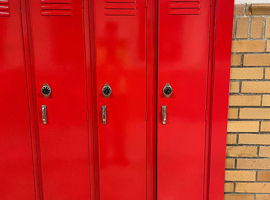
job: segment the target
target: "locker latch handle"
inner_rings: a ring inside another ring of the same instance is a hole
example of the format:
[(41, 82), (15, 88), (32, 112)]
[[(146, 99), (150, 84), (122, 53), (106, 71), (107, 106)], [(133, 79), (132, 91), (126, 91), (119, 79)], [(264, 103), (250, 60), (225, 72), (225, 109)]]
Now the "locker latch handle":
[(166, 124), (166, 105), (163, 105), (162, 108), (162, 124)]
[(107, 118), (106, 114), (107, 116), (106, 111), (106, 105), (104, 106), (102, 106), (102, 120), (104, 125), (106, 125), (106, 119)]
[(45, 124), (46, 126), (47, 122), (47, 106), (45, 105), (40, 106), (42, 107), (42, 116), (43, 124)]

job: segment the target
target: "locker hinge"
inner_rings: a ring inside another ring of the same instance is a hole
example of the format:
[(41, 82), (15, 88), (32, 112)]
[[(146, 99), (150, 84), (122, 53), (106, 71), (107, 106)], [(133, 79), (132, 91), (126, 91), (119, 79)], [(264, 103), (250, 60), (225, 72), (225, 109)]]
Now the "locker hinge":
[(88, 122), (89, 120), (89, 113), (87, 109), (86, 116)]
[(82, 1), (82, 9), (84, 9), (84, 1)]
[(208, 116), (207, 112), (208, 113), (206, 109), (205, 114), (205, 121), (207, 121)]
[(147, 110), (145, 110), (145, 121), (147, 121)]
[(145, 0), (145, 6), (147, 9), (148, 4), (147, 6), (148, 3), (148, 0)]

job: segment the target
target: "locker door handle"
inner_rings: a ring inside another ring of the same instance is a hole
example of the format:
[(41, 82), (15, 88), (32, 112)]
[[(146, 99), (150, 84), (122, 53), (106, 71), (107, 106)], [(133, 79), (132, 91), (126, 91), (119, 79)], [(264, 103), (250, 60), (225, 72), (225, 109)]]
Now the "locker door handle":
[(41, 108), (42, 106), (42, 116), (43, 124), (46, 125), (47, 123), (47, 109), (46, 105), (42, 105)]
[(106, 111), (106, 105), (104, 106), (102, 106), (102, 120), (104, 125), (106, 125), (106, 119), (107, 118), (106, 114), (107, 116)]
[(162, 107), (162, 124), (164, 124), (165, 126), (166, 122), (166, 107), (164, 104)]

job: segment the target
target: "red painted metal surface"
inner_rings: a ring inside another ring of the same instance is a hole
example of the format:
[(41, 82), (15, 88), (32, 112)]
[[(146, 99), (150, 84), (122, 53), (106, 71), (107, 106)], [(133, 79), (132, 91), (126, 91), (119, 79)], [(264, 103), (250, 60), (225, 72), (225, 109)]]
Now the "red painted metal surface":
[(95, 79), (94, 78), (94, 70), (95, 62), (95, 53), (94, 48), (95, 50), (94, 41), (94, 35), (92, 30), (94, 25), (94, 21), (89, 19), (93, 19), (94, 13), (93, 8), (94, 8), (92, 0), (83, 2), (84, 10), (84, 27), (85, 39), (86, 71), (87, 80), (88, 110), (88, 114), (89, 118), (88, 122), (89, 128), (89, 146), (90, 176), (90, 200), (95, 200), (99, 199), (98, 192), (99, 191), (98, 187), (98, 171), (95, 165), (96, 161), (98, 162), (98, 158), (96, 156), (96, 150), (97, 146), (96, 145), (98, 142), (95, 141), (96, 137), (95, 137), (97, 124), (96, 122), (97, 118), (94, 114), (96, 102), (92, 95), (94, 91), (93, 87)]
[[(86, 78), (84, 33), (82, 1), (75, 1), (70, 4), (72, 7), (72, 16), (65, 16), (65, 11), (58, 10), (64, 16), (42, 16), (43, 13), (41, 1), (30, 0), (28, 8), (29, 16), (28, 21), (30, 41), (30, 49), (32, 74), (37, 122), (36, 120), (38, 134), (37, 137), (39, 147), (37, 150), (40, 161), (39, 166), (41, 172), (39, 178), (42, 199), (63, 199), (70, 200), (79, 199), (86, 200), (90, 199), (89, 170), (89, 160), (87, 108), (87, 101)], [(44, 83), (48, 83), (52, 89), (52, 93), (49, 98), (45, 98), (40, 91)], [(42, 122), (41, 105), (47, 105), (48, 124), (46, 126)], [(69, 0), (62, 3), (69, 3)]]
[(211, 98), (209, 98), (210, 109), (209, 118), (210, 143), (208, 168), (209, 170), (207, 176), (208, 180), (207, 184), (208, 192), (207, 192), (209, 200), (224, 200), (224, 185), (225, 169), (226, 147), (227, 125), (228, 102), (229, 96), (230, 65), (231, 57), (232, 31), (233, 26), (234, 0), (217, 0), (213, 2), (214, 13), (215, 19), (213, 20), (214, 24), (214, 33), (212, 39), (213, 52), (212, 63), (212, 71)]
[[(172, 1), (166, 0), (154, 1), (116, 0), (97, 1), (44, 0), (38, 1), (30, 0), (21, 2), (21, 14), (19, 1), (0, 0), (0, 24), (4, 31), (0, 32), (0, 50), (5, 53), (0, 54), (0, 84), (4, 86), (1, 93), (6, 97), (1, 99), (0, 114), (1, 131), (0, 140), (1, 160), (0, 171), (6, 174), (0, 183), (0, 199), (71, 199), (94, 200), (159, 199), (189, 199), (222, 200), (223, 196), (230, 57), (233, 1), (213, 0), (210, 8), (210, 1)], [(52, 89), (52, 95), (46, 99), (40, 91), (44, 83), (48, 83)], [(48, 113), (48, 125), (43, 125), (41, 117), (41, 105), (47, 105)], [(174, 90), (172, 96), (166, 99), (161, 90), (169, 82)], [(104, 97), (101, 90), (105, 83), (109, 83), (113, 92), (109, 98)], [(161, 125), (161, 105), (167, 105), (167, 125)], [(101, 105), (107, 105), (107, 125), (102, 125)]]
[(29, 107), (30, 121), (32, 145), (33, 160), (33, 164), (34, 172), (33, 174), (35, 179), (35, 192), (36, 200), (41, 199), (42, 191), (40, 190), (41, 186), (39, 183), (39, 174), (40, 172), (38, 156), (38, 134), (38, 126), (36, 126), (36, 120), (35, 109), (34, 93), (31, 74), (31, 66), (29, 42), (29, 30), (27, 24), (26, 4), (29, 2), (25, 1), (21, 1), (21, 6), (22, 26), (24, 43), (25, 57), (26, 73), (27, 83), (28, 95)]
[[(96, 110), (98, 117), (98, 134), (99, 178), (100, 200), (107, 200), (146, 199), (146, 112), (146, 14), (145, 1), (121, 1), (122, 3), (127, 2), (134, 2), (135, 9), (124, 8), (120, 10), (112, 8), (108, 9), (109, 1), (103, 1), (95, 0), (95, 17), (96, 73), (96, 91), (97, 105)], [(109, 98), (105, 98), (101, 91), (103, 87), (107, 82), (112, 89), (112, 93)], [(102, 117), (101, 106), (107, 105), (107, 125), (102, 124)], [(116, 16), (107, 16), (109, 10)], [(132, 16), (122, 16), (127, 15), (132, 12)], [(123, 5), (120, 2), (115, 4)]]
[(156, 142), (157, 115), (156, 113), (157, 111), (156, 107), (157, 88), (157, 34), (158, 36), (157, 27), (158, 26), (157, 19), (157, 15), (158, 11), (157, 7), (159, 2), (155, 0), (146, 0), (147, 12), (147, 35), (146, 39), (147, 45), (147, 101), (147, 159), (147, 200), (156, 200)]
[[(157, 200), (174, 199), (203, 199), (204, 183), (205, 141), (207, 86), (207, 82), (209, 54), (210, 4), (209, 0), (201, 1), (200, 15), (192, 15), (193, 11), (189, 11), (189, 15), (170, 15), (174, 8), (170, 8), (170, 0), (161, 0), (159, 3), (159, 10), (158, 49), (158, 101), (157, 112), (158, 116), (157, 145)], [(166, 83), (169, 83), (173, 89), (172, 95), (167, 99), (163, 93), (162, 90)], [(167, 106), (167, 124), (163, 125), (161, 109), (162, 104)], [(183, 14), (183, 12), (178, 13)]]
[(25, 73), (25, 63), (21, 21), (20, 4), (19, 0), (14, 0), (12, 1), (0, 1), (0, 5), (4, 5), (9, 8), (5, 12), (9, 12), (9, 15), (4, 16), (0, 14), (0, 25), (1, 29), (0, 34), (0, 81), (1, 87), (0, 110), (0, 169), (1, 173), (0, 178), (0, 199), (5, 200), (10, 199), (35, 200), (35, 190), (34, 185), (31, 139), (31, 132), (29, 120), (28, 100), (27, 93), (27, 85)]

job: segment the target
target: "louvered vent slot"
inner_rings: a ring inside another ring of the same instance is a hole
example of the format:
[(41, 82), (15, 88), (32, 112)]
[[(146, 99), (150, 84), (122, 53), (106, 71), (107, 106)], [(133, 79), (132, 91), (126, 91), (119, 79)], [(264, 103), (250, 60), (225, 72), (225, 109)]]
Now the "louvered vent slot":
[(170, 14), (173, 15), (199, 15), (200, 13), (200, 0), (175, 0), (177, 1), (171, 0), (170, 5)]
[(136, 14), (136, 0), (105, 0), (105, 14), (109, 16), (135, 16)]
[(0, 0), (0, 17), (6, 17), (10, 15), (9, 4), (8, 0)]
[(47, 16), (72, 16), (72, 4), (71, 0), (41, 0), (41, 11), (42, 15)]

